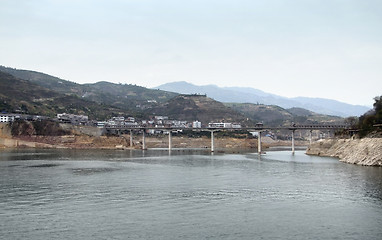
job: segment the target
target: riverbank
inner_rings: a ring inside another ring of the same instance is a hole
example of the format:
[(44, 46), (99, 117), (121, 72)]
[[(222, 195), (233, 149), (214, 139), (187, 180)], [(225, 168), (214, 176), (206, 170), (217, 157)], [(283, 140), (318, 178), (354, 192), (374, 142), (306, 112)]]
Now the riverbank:
[[(56, 136), (38, 136), (34, 135), (28, 136), (12, 136), (10, 129), (6, 124), (0, 124), (0, 148), (57, 148), (80, 149), (142, 149), (142, 134), (133, 134), (133, 138), (132, 145), (130, 145), (130, 135), (112, 136), (102, 136), (100, 129), (92, 127), (80, 127), (69, 125), (61, 125), (66, 130), (70, 132), (70, 135)], [(257, 149), (258, 139), (252, 138), (215, 137), (214, 142), (215, 150), (220, 151), (227, 149)], [(180, 135), (178, 136), (174, 135), (172, 138), (172, 148), (211, 148), (211, 139), (205, 136), (199, 137), (189, 137)], [(147, 148), (168, 148), (168, 135), (146, 135), (145, 142)], [(274, 146), (291, 146), (290, 141), (276, 141), (269, 137), (262, 137), (262, 149)], [(302, 142), (296, 141), (296, 146), (306, 146), (306, 142)]]
[(306, 152), (308, 155), (327, 156), (339, 158), (342, 162), (360, 165), (369, 166), (382, 166), (382, 138), (364, 138), (360, 139), (332, 139), (320, 140), (314, 143), (309, 146)]
[[(98, 137), (82, 135), (66, 135), (64, 136), (27, 136), (0, 138), (0, 148), (57, 148), (80, 149), (127, 149), (129, 148), (138, 149), (142, 148), (142, 137), (138, 135), (133, 136), (133, 143), (130, 147), (130, 135), (114, 136), (98, 136)], [(257, 139), (240, 139), (224, 137), (225, 138), (215, 138), (215, 149), (257, 149)], [(178, 136), (172, 136), (172, 148), (211, 148), (211, 139), (206, 137), (193, 138)], [(147, 148), (168, 148), (168, 136), (146, 136), (145, 141)], [(263, 148), (269, 147), (270, 143), (262, 143)]]

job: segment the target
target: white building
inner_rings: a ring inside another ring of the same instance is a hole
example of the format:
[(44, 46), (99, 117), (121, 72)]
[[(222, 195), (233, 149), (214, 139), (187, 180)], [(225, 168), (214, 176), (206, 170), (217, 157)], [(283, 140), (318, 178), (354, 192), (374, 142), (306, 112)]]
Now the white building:
[(129, 117), (125, 120), (128, 122), (135, 122), (135, 118), (133, 117)]
[(232, 128), (232, 123), (227, 123), (221, 122), (219, 123), (209, 123), (208, 126), (210, 128)]
[(69, 123), (74, 124), (80, 124), (87, 123), (89, 119), (88, 120), (88, 116), (83, 115), (79, 115), (71, 114), (61, 113), (63, 114), (57, 114), (57, 119), (61, 122)]
[(201, 128), (202, 126), (201, 122), (199, 121), (194, 121), (192, 124), (192, 128)]
[(121, 122), (125, 121), (125, 118), (120, 116), (118, 117), (113, 117), (112, 120), (117, 122)]
[(97, 127), (100, 128), (106, 127), (104, 126), (108, 123), (105, 121), (98, 121), (97, 123)]
[(138, 127), (139, 126), (137, 122), (125, 122), (125, 126), (130, 127)]
[(0, 123), (5, 123), (9, 122), (14, 121), (15, 117), (13, 115), (5, 114), (1, 114), (0, 117)]
[(168, 116), (156, 116), (154, 117), (156, 121), (164, 120), (168, 120)]

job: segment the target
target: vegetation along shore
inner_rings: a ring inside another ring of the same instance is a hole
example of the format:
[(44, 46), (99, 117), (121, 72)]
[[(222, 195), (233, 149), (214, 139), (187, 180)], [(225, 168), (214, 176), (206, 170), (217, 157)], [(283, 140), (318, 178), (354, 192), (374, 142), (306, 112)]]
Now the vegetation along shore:
[(381, 129), (382, 125), (382, 97), (375, 97), (374, 109), (364, 114), (358, 119), (353, 119), (354, 136), (350, 139), (343, 139), (339, 138), (322, 140), (316, 142), (309, 146), (307, 153), (313, 155), (337, 157), (343, 162), (368, 166), (382, 166), (382, 133)]

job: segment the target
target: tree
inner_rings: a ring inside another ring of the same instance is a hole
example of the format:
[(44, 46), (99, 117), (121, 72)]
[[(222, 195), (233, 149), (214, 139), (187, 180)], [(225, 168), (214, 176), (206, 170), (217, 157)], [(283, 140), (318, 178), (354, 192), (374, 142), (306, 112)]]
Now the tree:
[(374, 98), (375, 102), (373, 105), (376, 113), (375, 118), (375, 124), (382, 124), (382, 96), (379, 96)]
[(373, 105), (374, 109), (374, 111), (366, 113), (359, 118), (358, 128), (360, 137), (363, 137), (370, 133), (374, 131), (380, 131), (380, 127), (376, 126), (378, 124), (382, 124), (382, 96), (378, 96), (374, 98), (375, 102)]
[(358, 118), (356, 117), (349, 117), (344, 120), (345, 123), (350, 125), (352, 129), (353, 128), (357, 128), (356, 127), (358, 123)]

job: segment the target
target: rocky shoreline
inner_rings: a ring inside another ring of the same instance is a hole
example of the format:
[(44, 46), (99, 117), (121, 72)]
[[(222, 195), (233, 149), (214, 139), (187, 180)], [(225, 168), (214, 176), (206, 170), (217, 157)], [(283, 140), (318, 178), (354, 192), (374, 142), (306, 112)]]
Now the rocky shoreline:
[(382, 138), (364, 138), (360, 139), (330, 139), (320, 140), (316, 142), (311, 144), (308, 148), (306, 152), (309, 155), (326, 156), (339, 158), (342, 162), (366, 166), (382, 166)]

